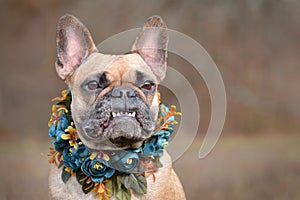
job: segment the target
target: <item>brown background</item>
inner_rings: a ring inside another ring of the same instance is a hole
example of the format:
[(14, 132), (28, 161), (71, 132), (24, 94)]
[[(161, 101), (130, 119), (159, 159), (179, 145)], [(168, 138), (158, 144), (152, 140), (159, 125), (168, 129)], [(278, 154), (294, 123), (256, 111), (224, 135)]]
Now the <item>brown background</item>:
[[(54, 68), (55, 52), (55, 25), (59, 17), (66, 13), (72, 13), (81, 19), (88, 27), (97, 43), (116, 33), (140, 26), (147, 17), (156, 14), (161, 15), (171, 29), (184, 33), (199, 42), (209, 53), (218, 66), (224, 80), (228, 99), (227, 117), (223, 133), (214, 151), (205, 160), (199, 160), (197, 155), (210, 118), (210, 100), (205, 84), (201, 78), (194, 75), (193, 71), (185, 61), (170, 54), (169, 64), (180, 70), (191, 81), (200, 101), (202, 121), (197, 138), (187, 152), (174, 165), (184, 185), (188, 199), (299, 199), (300, 171), (300, 139), (299, 135), (300, 99), (299, 75), (300, 25), (300, 2), (296, 0), (244, 0), (240, 1), (202, 0), (178, 1), (172, 0), (160, 1), (122, 0), (109, 2), (100, 0), (71, 1), (61, 0), (42, 1), (34, 0), (9, 0), (0, 2), (0, 21), (1, 25), (0, 38), (0, 137), (1, 141), (0, 148), (0, 199), (47, 199), (47, 175), (49, 167), (46, 159), (39, 153), (47, 153), (50, 143), (47, 133), (47, 123), (50, 114), (51, 98), (59, 95), (65, 85), (56, 75)], [(167, 93), (165, 97), (167, 102), (172, 100)]]

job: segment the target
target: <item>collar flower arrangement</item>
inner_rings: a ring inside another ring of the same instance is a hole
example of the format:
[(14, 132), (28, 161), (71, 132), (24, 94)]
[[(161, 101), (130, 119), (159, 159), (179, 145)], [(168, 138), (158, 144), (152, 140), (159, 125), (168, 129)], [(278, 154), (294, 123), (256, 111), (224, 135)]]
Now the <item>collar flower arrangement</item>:
[(77, 180), (82, 186), (82, 191), (86, 194), (90, 192), (94, 192), (94, 196), (100, 200), (107, 200), (114, 195), (120, 200), (131, 200), (131, 191), (140, 194), (146, 194), (147, 190), (147, 184), (146, 177), (152, 175), (155, 181), (154, 173), (162, 166), (159, 160), (170, 141), (170, 136), (173, 132), (174, 125), (178, 123), (175, 120), (175, 115), (181, 115), (181, 113), (176, 111), (176, 106), (167, 107), (165, 104), (160, 103), (159, 115), (157, 122), (157, 127), (151, 137), (144, 141), (143, 145), (139, 148), (135, 149), (128, 149), (120, 151), (110, 151), (90, 152), (77, 136), (76, 128), (70, 113), (71, 95), (70, 90), (64, 90), (61, 97), (52, 99), (59, 102), (52, 106), (52, 114), (48, 124), (49, 130), (48, 134), (52, 139), (53, 146), (48, 154), (49, 158), (48, 162), (55, 165), (59, 168), (63, 167), (61, 178), (65, 184), (71, 176), (76, 176)]

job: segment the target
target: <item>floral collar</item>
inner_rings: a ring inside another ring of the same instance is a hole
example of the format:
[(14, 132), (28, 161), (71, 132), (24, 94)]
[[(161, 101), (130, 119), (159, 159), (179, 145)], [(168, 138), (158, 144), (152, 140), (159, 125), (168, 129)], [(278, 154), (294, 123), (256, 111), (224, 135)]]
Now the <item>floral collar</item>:
[(52, 114), (48, 124), (49, 130), (48, 134), (52, 139), (53, 146), (48, 154), (50, 156), (49, 163), (54, 164), (59, 168), (63, 167), (61, 178), (65, 184), (71, 176), (76, 176), (77, 180), (82, 186), (82, 191), (86, 194), (92, 191), (95, 197), (101, 200), (107, 200), (114, 195), (120, 200), (131, 200), (131, 190), (138, 194), (146, 194), (147, 190), (147, 184), (146, 177), (152, 175), (155, 181), (154, 173), (162, 166), (159, 160), (170, 141), (170, 136), (173, 132), (173, 126), (178, 123), (175, 120), (175, 115), (181, 115), (181, 113), (176, 111), (176, 106), (167, 107), (165, 104), (160, 103), (157, 126), (153, 135), (145, 141), (141, 147), (136, 149), (128, 149), (120, 151), (110, 151), (90, 152), (80, 140), (77, 135), (77, 131), (70, 113), (71, 95), (70, 90), (64, 90), (61, 97), (52, 99), (59, 102), (52, 106)]

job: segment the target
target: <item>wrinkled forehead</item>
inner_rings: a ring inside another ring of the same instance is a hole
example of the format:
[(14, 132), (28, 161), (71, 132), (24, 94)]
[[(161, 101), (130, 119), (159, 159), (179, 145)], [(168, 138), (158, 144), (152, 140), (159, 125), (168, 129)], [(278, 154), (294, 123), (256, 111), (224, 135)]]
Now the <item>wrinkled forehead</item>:
[(156, 77), (153, 73), (148, 65), (144, 61), (141, 56), (135, 53), (134, 54), (118, 55), (110, 55), (98, 53), (93, 53), (95, 54), (91, 54), (75, 72), (72, 77), (76, 83), (82, 83), (87, 77), (92, 76), (98, 73), (99, 74), (105, 72), (112, 80), (116, 81), (124, 79), (124, 78), (129, 79), (134, 79), (137, 74), (142, 74), (140, 75), (146, 74), (151, 79), (156, 82)]

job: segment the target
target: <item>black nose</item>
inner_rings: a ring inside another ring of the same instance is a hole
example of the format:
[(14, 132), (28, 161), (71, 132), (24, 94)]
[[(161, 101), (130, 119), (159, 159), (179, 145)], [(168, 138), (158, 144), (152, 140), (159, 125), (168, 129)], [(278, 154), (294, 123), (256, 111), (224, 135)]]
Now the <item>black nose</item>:
[(111, 93), (111, 106), (112, 112), (128, 112), (132, 111), (133, 104), (134, 106), (135, 104), (136, 99), (135, 97), (137, 96), (135, 92), (132, 88), (128, 87), (126, 87), (118, 86), (114, 88)]
[(114, 97), (117, 98), (121, 98), (125, 99), (135, 97), (136, 95), (135, 91), (132, 88), (128, 87), (122, 87), (118, 86), (113, 89), (111, 94), (113, 98)]

